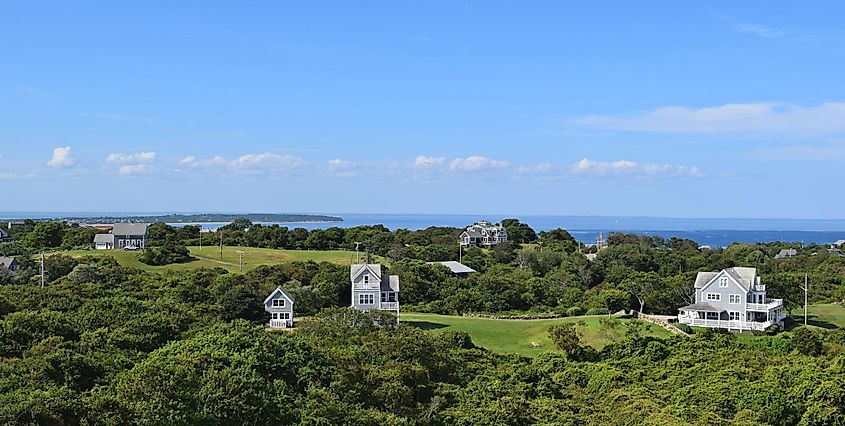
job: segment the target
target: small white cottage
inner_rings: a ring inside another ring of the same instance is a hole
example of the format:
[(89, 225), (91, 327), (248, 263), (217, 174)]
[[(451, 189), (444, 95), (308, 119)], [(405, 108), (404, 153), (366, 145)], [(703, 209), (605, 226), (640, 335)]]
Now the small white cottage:
[(268, 326), (272, 328), (286, 328), (293, 327), (294, 323), (294, 317), (293, 312), (294, 300), (292, 296), (279, 286), (264, 300), (265, 309), (270, 315)]

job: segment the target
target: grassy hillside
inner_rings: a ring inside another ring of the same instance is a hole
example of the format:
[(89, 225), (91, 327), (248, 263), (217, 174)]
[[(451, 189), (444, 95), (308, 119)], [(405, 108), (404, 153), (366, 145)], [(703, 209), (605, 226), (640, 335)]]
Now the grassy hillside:
[[(845, 307), (839, 304), (815, 304), (808, 307), (808, 325), (819, 327), (827, 329), (845, 328)], [(796, 325), (803, 325), (804, 318), (803, 307), (799, 309), (795, 309), (791, 317)]]
[[(505, 353), (515, 353), (528, 356), (535, 356), (555, 349), (548, 337), (548, 330), (552, 325), (563, 322), (576, 322), (581, 320), (585, 321), (587, 326), (583, 338), (586, 343), (596, 348), (600, 348), (609, 342), (600, 329), (599, 322), (600, 316), (589, 316), (542, 320), (501, 320), (417, 313), (401, 313), (401, 321), (410, 325), (435, 331), (455, 330), (468, 333), (475, 344), (493, 351)], [(650, 330), (645, 334), (664, 337), (670, 335), (667, 331), (655, 325), (651, 325)], [(531, 342), (540, 342), (540, 347), (532, 347)], [(625, 318), (620, 321), (630, 321)]]
[[(86, 255), (97, 256), (110, 256), (115, 258), (121, 265), (151, 271), (180, 270), (186, 270), (204, 267), (208, 268), (221, 267), (236, 273), (239, 269), (239, 255), (236, 251), (243, 250), (244, 272), (262, 265), (270, 265), (288, 262), (301, 261), (329, 262), (346, 265), (356, 262), (356, 252), (335, 250), (330, 251), (280, 250), (261, 248), (239, 247), (224, 246), (222, 258), (218, 247), (201, 247), (193, 246), (188, 248), (195, 260), (187, 263), (158, 266), (149, 266), (138, 261), (139, 252), (116, 250), (82, 250), (61, 252), (74, 257), (81, 257)], [(382, 262), (381, 257), (376, 257), (375, 261)]]

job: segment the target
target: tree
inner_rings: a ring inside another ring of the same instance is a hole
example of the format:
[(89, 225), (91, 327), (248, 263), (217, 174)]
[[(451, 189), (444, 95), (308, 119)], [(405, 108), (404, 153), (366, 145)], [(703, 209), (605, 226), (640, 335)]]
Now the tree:
[(508, 240), (518, 243), (529, 243), (537, 240), (536, 232), (528, 225), (520, 222), (518, 219), (505, 219), (501, 221), (501, 225), (505, 228), (508, 234)]
[(635, 297), (639, 304), (639, 313), (645, 313), (645, 309), (646, 301), (652, 296), (656, 289), (660, 288), (661, 281), (660, 276), (653, 272), (644, 273), (640, 272), (636, 272), (621, 282), (620, 287)]
[(581, 345), (581, 339), (584, 333), (579, 329), (586, 325), (582, 320), (577, 323), (565, 322), (554, 325), (549, 329), (549, 337), (558, 349), (562, 350), (570, 359), (577, 359), (583, 349)]
[(803, 355), (814, 356), (820, 355), (822, 351), (822, 340), (818, 334), (812, 329), (805, 327), (798, 327), (792, 334), (792, 339), (795, 349)]
[(259, 324), (266, 323), (269, 319), (269, 315), (264, 309), (263, 301), (266, 295), (260, 294), (257, 290), (246, 285), (239, 284), (231, 287), (224, 292), (218, 301), (221, 308), (221, 316), (226, 320), (244, 319)]
[(610, 288), (602, 290), (599, 294), (599, 299), (604, 307), (607, 308), (609, 314), (628, 308), (629, 296), (625, 291)]

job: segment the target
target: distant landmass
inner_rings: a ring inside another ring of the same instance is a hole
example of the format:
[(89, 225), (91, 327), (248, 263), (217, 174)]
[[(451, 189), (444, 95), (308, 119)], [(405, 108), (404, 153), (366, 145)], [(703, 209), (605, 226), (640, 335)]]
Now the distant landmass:
[[(89, 224), (134, 222), (149, 223), (221, 223), (230, 222), (239, 218), (246, 218), (253, 222), (280, 223), (338, 222), (344, 221), (341, 217), (323, 215), (303, 214), (225, 214), (209, 213), (207, 214), (174, 214), (152, 215), (120, 216), (74, 216), (49, 218), (41, 217), (34, 220), (63, 220), (71, 222)], [(22, 218), (12, 218), (18, 220)]]

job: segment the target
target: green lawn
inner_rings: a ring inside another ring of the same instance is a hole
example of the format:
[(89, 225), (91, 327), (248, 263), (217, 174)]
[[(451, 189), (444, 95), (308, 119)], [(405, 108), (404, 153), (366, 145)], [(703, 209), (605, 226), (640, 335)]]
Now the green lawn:
[[(845, 328), (845, 307), (839, 304), (818, 304), (814, 305), (810, 305), (808, 309), (808, 325), (829, 329)], [(803, 325), (804, 317), (803, 306), (793, 311), (792, 316), (795, 326)]]
[[(600, 316), (589, 316), (542, 320), (502, 320), (418, 313), (402, 313), (400, 317), (401, 321), (413, 326), (434, 331), (454, 330), (468, 333), (475, 344), (493, 351), (505, 353), (515, 353), (528, 356), (535, 356), (541, 353), (555, 350), (548, 336), (548, 330), (552, 325), (564, 322), (575, 322), (583, 320), (587, 323), (583, 338), (584, 342), (598, 349), (604, 346), (609, 341), (600, 330), (599, 323)], [(647, 335), (665, 337), (671, 335), (664, 329), (655, 325), (651, 325)], [(532, 347), (531, 342), (540, 342), (540, 347)], [(620, 321), (631, 321), (626, 318)]]
[[(263, 265), (269, 265), (297, 261), (330, 262), (343, 265), (347, 265), (356, 261), (356, 252), (339, 250), (327, 251), (293, 250), (277, 250), (273, 249), (227, 246), (223, 246), (223, 257), (220, 256), (219, 247), (204, 246), (201, 250), (198, 246), (187, 247), (196, 260), (185, 263), (160, 266), (152, 266), (141, 263), (138, 259), (139, 252), (116, 250), (81, 250), (60, 252), (74, 257), (81, 257), (86, 255), (97, 256), (110, 256), (115, 258), (121, 265), (151, 271), (182, 270), (189, 270), (204, 267), (208, 268), (221, 267), (236, 273), (239, 269), (239, 255), (236, 251), (243, 250), (243, 262), (244, 272)], [(382, 258), (376, 256), (374, 260), (378, 262), (383, 262)]]

